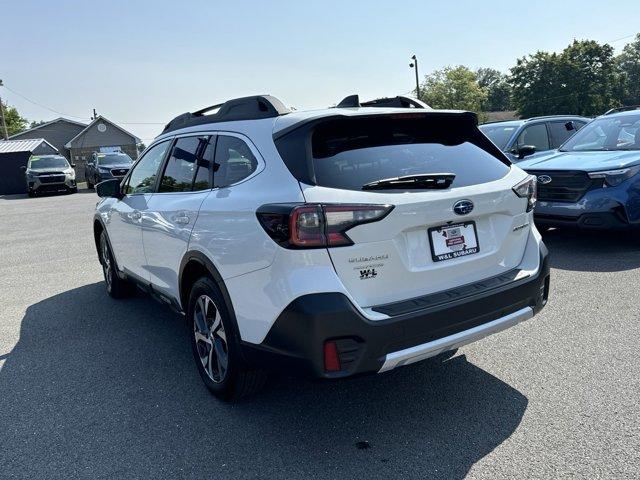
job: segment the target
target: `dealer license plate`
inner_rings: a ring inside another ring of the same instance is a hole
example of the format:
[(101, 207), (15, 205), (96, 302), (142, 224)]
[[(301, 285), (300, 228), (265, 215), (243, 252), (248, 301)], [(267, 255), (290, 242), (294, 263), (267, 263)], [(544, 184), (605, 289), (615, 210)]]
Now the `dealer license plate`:
[(434, 262), (448, 260), (478, 253), (480, 251), (477, 239), (477, 234), (475, 222), (471, 221), (460, 223), (430, 228), (428, 231), (430, 240), (432, 258)]

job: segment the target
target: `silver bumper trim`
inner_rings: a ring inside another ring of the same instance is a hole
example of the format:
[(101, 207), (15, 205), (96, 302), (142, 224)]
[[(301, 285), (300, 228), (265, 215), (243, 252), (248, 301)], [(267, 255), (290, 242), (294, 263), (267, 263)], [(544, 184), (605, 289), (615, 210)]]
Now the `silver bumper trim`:
[(495, 333), (499, 332), (516, 325), (533, 317), (534, 313), (531, 307), (527, 307), (495, 320), (461, 332), (429, 342), (385, 355), (385, 362), (379, 371), (379, 373), (426, 359), (434, 356), (446, 351), (451, 350), (476, 341)]

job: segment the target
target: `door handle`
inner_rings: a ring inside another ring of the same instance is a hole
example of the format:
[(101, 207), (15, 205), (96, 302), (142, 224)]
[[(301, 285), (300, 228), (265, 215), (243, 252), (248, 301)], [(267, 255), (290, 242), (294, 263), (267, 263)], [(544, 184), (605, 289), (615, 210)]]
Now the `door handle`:
[(182, 225), (186, 225), (190, 222), (190, 218), (188, 216), (184, 215), (180, 215), (174, 218), (175, 223)]

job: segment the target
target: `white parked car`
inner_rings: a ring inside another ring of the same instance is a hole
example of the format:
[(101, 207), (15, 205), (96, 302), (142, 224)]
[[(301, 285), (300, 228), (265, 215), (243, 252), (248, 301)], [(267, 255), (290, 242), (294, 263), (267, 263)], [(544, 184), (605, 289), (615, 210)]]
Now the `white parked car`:
[(356, 96), (348, 97), (335, 108), (293, 113), (272, 96), (240, 98), (172, 120), (122, 180), (107, 180), (96, 187), (101, 198), (94, 219), (95, 239), (109, 294), (117, 298), (130, 294), (137, 285), (187, 316), (196, 365), (208, 389), (223, 399), (236, 398), (262, 385), (265, 370), (274, 369), (328, 379), (386, 371), (448, 351), (531, 318), (545, 305), (550, 285), (546, 250), (533, 224), (532, 211), (535, 201), (535, 179), (513, 165), (478, 129), (475, 113), (433, 110), (407, 98), (388, 99), (360, 104)]

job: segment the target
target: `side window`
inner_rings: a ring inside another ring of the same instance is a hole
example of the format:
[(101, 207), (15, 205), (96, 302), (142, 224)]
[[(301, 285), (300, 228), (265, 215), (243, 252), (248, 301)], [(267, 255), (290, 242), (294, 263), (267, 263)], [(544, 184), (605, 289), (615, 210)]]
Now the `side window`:
[(200, 164), (199, 159), (203, 148), (208, 139), (205, 137), (195, 137), (189, 137), (179, 138), (172, 149), (171, 154), (167, 162), (159, 187), (159, 192), (183, 192), (192, 190), (195, 176)]
[(218, 188), (227, 186), (239, 182), (253, 173), (257, 168), (257, 160), (245, 142), (239, 138), (235, 137), (220, 135), (218, 137), (215, 152), (214, 179), (214, 187)]
[(585, 124), (574, 121), (575, 130), (567, 130), (566, 125), (569, 122), (563, 121), (559, 121), (557, 122), (549, 122), (548, 124), (551, 144), (551, 148), (557, 148), (565, 142), (570, 137), (580, 128)]
[(544, 151), (550, 149), (546, 125), (542, 123), (540, 124), (532, 125), (525, 128), (523, 132), (519, 136), (517, 140), (517, 146), (519, 147), (525, 145), (531, 145), (536, 147), (536, 151)]
[(156, 145), (147, 151), (133, 169), (128, 179), (124, 192), (126, 194), (151, 193), (154, 189), (156, 177), (166, 152), (170, 144), (169, 140)]

